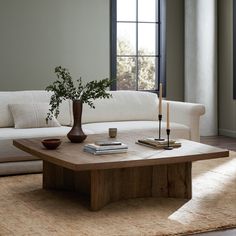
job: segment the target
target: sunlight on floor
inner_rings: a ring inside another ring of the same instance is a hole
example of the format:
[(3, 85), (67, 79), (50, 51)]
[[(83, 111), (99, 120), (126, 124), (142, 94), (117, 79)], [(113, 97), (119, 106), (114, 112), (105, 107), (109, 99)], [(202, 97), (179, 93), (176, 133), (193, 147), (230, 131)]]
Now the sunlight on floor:
[[(211, 170), (198, 172), (200, 171), (196, 170), (192, 170), (198, 174), (193, 179), (193, 194), (194, 198), (189, 201), (168, 217), (168, 219), (176, 221), (183, 224), (189, 224), (194, 221), (198, 220), (199, 216), (204, 219), (204, 214), (202, 214), (202, 209), (207, 208), (211, 209), (215, 206), (221, 207), (225, 200), (229, 201), (227, 192), (230, 191), (235, 195), (236, 195), (236, 158), (220, 164), (219, 161), (219, 165)], [(236, 197), (231, 201), (235, 201), (235, 211), (236, 209)], [(185, 214), (187, 210), (189, 213)]]

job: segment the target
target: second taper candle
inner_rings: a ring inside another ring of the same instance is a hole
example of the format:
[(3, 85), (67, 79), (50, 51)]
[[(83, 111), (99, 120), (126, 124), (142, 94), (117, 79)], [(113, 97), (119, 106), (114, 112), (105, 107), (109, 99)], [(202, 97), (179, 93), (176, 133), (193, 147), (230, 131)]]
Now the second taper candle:
[(170, 129), (170, 114), (169, 105), (169, 101), (167, 104), (167, 129)]
[(162, 115), (162, 83), (160, 83), (159, 86), (159, 115)]

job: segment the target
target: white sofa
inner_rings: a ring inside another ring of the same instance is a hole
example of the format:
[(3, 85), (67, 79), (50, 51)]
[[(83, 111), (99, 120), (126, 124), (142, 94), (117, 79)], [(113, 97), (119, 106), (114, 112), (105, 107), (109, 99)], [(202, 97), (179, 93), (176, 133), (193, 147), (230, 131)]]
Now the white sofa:
[[(17, 91), (15, 92), (0, 92), (0, 175), (7, 175), (39, 172), (42, 171), (42, 162), (36, 158), (12, 146), (12, 139), (44, 137), (65, 136), (71, 128), (73, 120), (71, 101), (66, 101), (61, 105), (58, 120), (62, 127), (43, 128), (15, 129), (12, 115), (9, 109), (9, 104), (28, 103), (48, 103), (50, 98), (51, 94), (45, 91)], [(82, 120), (83, 124), (83, 129), (86, 134), (107, 133), (109, 127), (117, 127), (119, 132), (141, 131), (143, 135), (147, 131), (153, 131), (153, 135), (157, 135), (158, 121), (157, 123), (158, 111), (158, 99), (155, 94), (147, 92), (125, 91), (112, 91), (112, 99), (99, 99), (95, 101), (96, 109), (91, 109), (84, 104)], [(182, 138), (199, 141), (199, 124), (200, 116), (204, 114), (205, 110), (204, 105), (179, 102), (169, 101), (170, 105), (171, 135), (172, 138)], [(163, 100), (163, 120), (165, 121), (165, 114), (167, 101)], [(165, 135), (165, 123), (163, 121), (162, 130), (163, 137)]]

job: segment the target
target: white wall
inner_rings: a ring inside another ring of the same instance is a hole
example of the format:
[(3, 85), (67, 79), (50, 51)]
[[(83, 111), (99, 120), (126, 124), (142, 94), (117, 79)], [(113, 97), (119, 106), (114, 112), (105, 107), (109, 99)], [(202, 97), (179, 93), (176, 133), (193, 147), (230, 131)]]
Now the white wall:
[(81, 76), (85, 80), (101, 79), (109, 76), (109, 0), (15, 0), (0, 0), (0, 51), (0, 90), (15, 90), (38, 89), (44, 89), (54, 78), (54, 70), (55, 66), (61, 65), (70, 69), (75, 78)]
[(219, 64), (219, 132), (221, 135), (225, 135), (233, 137), (236, 137), (236, 100), (233, 100), (233, 0), (218, 0), (219, 18)]
[(185, 3), (185, 100), (189, 102), (195, 102), (204, 104), (206, 108), (206, 114), (201, 119), (201, 135), (216, 135), (218, 132), (217, 107), (217, 13), (217, 0), (186, 0)]

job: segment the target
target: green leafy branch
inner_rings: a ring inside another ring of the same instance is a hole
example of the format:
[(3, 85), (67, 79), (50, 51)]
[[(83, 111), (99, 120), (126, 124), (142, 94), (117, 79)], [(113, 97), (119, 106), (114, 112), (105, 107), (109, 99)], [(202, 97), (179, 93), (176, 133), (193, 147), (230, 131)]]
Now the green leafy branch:
[(82, 80), (80, 77), (77, 81), (77, 86), (75, 86), (71, 75), (67, 69), (60, 66), (55, 68), (55, 72), (58, 79), (50, 85), (46, 87), (46, 91), (52, 91), (53, 93), (50, 100), (50, 106), (51, 106), (47, 115), (46, 121), (51, 120), (53, 116), (58, 117), (59, 113), (59, 107), (63, 100), (69, 99), (73, 101), (76, 100), (80, 100), (84, 103), (87, 103), (91, 108), (95, 108), (93, 101), (98, 98), (109, 98), (112, 96), (105, 89), (111, 86), (112, 80), (107, 78), (99, 81), (95, 80), (88, 83), (84, 85), (82, 84)]

